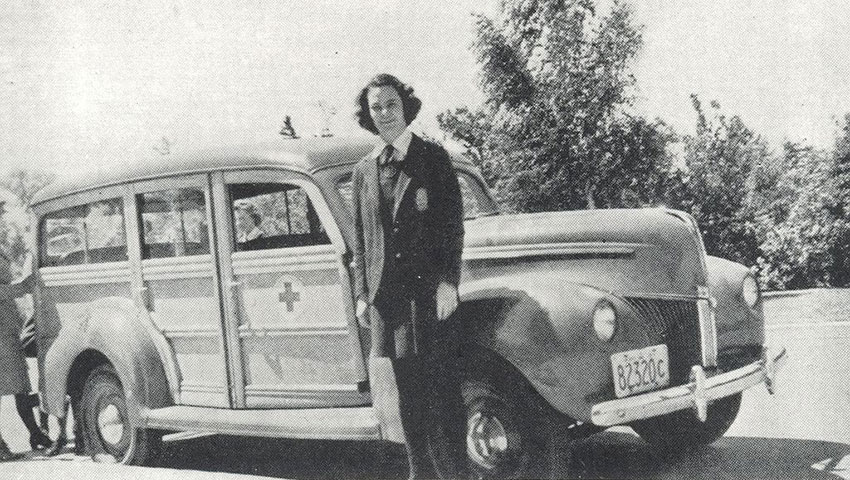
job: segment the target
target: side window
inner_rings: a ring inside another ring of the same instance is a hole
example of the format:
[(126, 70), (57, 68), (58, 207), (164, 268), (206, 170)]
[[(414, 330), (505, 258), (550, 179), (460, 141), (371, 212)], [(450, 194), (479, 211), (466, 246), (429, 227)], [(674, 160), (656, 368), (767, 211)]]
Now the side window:
[(244, 251), (314, 245), (330, 244), (330, 241), (305, 191), (296, 185), (280, 184), (234, 184), (229, 186), (233, 218), (235, 251)]
[(141, 194), (137, 195), (142, 239), (141, 238), (143, 259), (164, 258), (208, 254), (210, 251), (205, 197), (202, 191), (195, 189), (175, 189)]
[[(481, 188), (466, 174), (462, 173), (457, 174), (463, 200), (464, 216), (465, 219), (476, 218), (482, 214), (482, 209), (480, 205), (477, 191)], [(352, 196), (353, 196), (351, 175), (344, 177), (337, 182), (337, 190), (342, 198), (345, 205), (350, 209), (352, 205)]]
[(464, 218), (474, 218), (480, 215), (480, 210), (478, 200), (470, 185), (470, 181), (466, 175), (462, 174), (458, 174), (458, 179), (463, 201)]
[(121, 199), (112, 199), (64, 209), (46, 215), (42, 221), (40, 234), (41, 266), (59, 266), (126, 261), (128, 259), (124, 223), (122, 203)]

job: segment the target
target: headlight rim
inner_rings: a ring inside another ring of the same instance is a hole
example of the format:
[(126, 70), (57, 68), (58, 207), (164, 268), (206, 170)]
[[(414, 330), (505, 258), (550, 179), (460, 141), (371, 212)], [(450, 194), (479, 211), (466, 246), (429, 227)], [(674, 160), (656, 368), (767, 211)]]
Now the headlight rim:
[[(745, 276), (741, 283), (740, 295), (745, 304), (750, 308), (755, 308), (761, 300), (761, 291), (757, 279), (750, 273)], [(747, 288), (749, 284), (753, 288)], [(751, 296), (754, 295), (754, 298)]]
[[(591, 324), (598, 340), (607, 343), (613, 339), (619, 328), (619, 315), (615, 306), (610, 300), (603, 298), (596, 303), (591, 314)], [(600, 319), (597, 315), (604, 310), (607, 310), (611, 312), (612, 318), (607, 322), (611, 325), (610, 329), (610, 333), (606, 330), (601, 331), (599, 323), (607, 321), (604, 319)]]

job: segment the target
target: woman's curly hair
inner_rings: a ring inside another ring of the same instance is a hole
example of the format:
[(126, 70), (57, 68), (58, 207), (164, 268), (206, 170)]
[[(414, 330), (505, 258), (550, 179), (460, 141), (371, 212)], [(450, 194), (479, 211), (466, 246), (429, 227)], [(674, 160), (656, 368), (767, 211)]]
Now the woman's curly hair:
[(402, 101), (403, 111), (406, 124), (409, 125), (417, 116), (421, 108), (422, 102), (414, 93), (414, 89), (402, 82), (393, 75), (383, 73), (375, 76), (360, 92), (357, 98), (357, 109), (355, 115), (360, 126), (374, 134), (379, 134), (378, 130), (371, 116), (367, 97), (369, 89), (384, 86), (389, 86), (395, 89), (399, 95)]

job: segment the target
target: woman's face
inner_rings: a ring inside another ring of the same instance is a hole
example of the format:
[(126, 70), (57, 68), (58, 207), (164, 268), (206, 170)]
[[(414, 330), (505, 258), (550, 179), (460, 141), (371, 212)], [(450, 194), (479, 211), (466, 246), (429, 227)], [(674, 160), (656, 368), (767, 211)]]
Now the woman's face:
[(407, 126), (404, 118), (403, 103), (397, 91), (392, 86), (381, 86), (379, 87), (371, 87), (367, 93), (367, 100), (371, 117), (378, 131), (379, 136), (388, 143), (394, 141), (404, 130)]

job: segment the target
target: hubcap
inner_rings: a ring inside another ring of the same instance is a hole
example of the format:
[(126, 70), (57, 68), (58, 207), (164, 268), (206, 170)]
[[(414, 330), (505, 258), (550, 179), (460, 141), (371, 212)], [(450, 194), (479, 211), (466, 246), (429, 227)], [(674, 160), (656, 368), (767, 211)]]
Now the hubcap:
[(493, 469), (497, 467), (501, 457), (508, 449), (508, 438), (503, 424), (497, 417), (484, 414), (477, 411), (469, 421), (466, 440), (468, 456), (477, 464), (488, 469)]
[(112, 445), (118, 445), (124, 434), (124, 423), (119, 410), (114, 404), (110, 403), (99, 412), (98, 417), (98, 426), (102, 439)]

